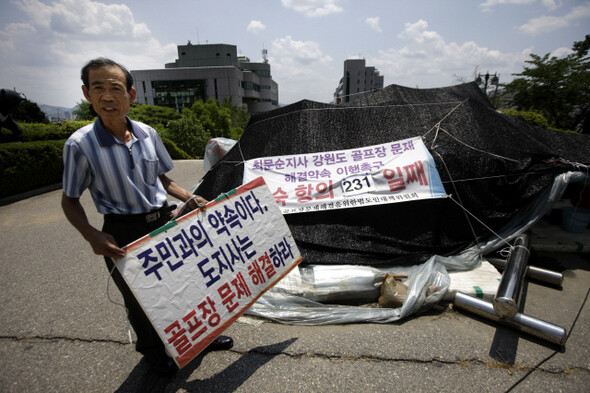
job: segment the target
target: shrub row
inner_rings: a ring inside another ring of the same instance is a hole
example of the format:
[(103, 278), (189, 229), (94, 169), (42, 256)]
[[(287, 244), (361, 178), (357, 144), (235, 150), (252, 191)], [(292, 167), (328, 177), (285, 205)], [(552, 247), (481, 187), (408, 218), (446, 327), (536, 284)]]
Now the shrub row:
[(556, 128), (549, 125), (549, 123), (542, 113), (531, 111), (520, 111), (512, 109), (508, 109), (500, 111), (504, 114), (511, 116), (520, 116), (523, 120), (529, 124), (551, 130), (572, 133), (576, 133), (575, 131)]
[(512, 109), (508, 109), (501, 112), (506, 115), (513, 116), (520, 116), (529, 124), (545, 128), (549, 128), (549, 124), (545, 117), (540, 113), (532, 111), (520, 111)]
[(187, 153), (183, 150), (178, 147), (173, 141), (164, 137), (161, 137), (163, 143), (171, 157), (174, 160), (192, 159), (192, 157)]
[[(6, 197), (36, 189), (41, 187), (58, 183), (62, 181), (63, 163), (62, 155), (65, 139), (60, 140), (52, 140), (16, 143), (6, 143), (0, 144), (0, 185), (0, 198)], [(180, 149), (170, 140), (162, 138), (164, 144), (173, 159), (192, 159), (187, 153)]]
[(10, 196), (60, 182), (63, 170), (62, 153), (65, 140), (53, 140), (49, 141), (44, 141), (17, 143), (0, 144), (0, 183), (2, 186), (0, 189), (0, 198)]

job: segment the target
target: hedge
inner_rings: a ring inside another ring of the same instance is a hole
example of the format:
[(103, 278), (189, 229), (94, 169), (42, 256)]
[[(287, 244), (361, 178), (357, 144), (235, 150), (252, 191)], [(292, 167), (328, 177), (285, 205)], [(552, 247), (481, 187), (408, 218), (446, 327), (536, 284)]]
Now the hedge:
[[(0, 199), (36, 189), (41, 187), (62, 182), (63, 162), (62, 156), (65, 140), (75, 131), (92, 121), (69, 121), (58, 125), (54, 124), (26, 123), (20, 124), (23, 131), (23, 143), (0, 143), (0, 183), (2, 187), (0, 191)], [(173, 160), (192, 159), (186, 152), (181, 149), (172, 141), (166, 138), (161, 139)], [(0, 134), (4, 134), (9, 131), (2, 129)]]
[(169, 139), (162, 137), (161, 136), (162, 141), (168, 152), (173, 160), (192, 159), (192, 157), (187, 153), (183, 150), (178, 147), (174, 142)]
[(511, 116), (520, 116), (529, 124), (545, 128), (549, 128), (549, 124), (545, 117), (540, 113), (532, 111), (520, 111), (512, 109), (502, 110), (503, 114)]
[(45, 186), (61, 182), (63, 168), (62, 153), (65, 140), (0, 144), (0, 184), (2, 184), (0, 191), (0, 198), (14, 195)]
[(537, 112), (531, 111), (520, 111), (512, 109), (508, 109), (506, 110), (502, 110), (501, 113), (506, 115), (513, 116), (520, 116), (523, 120), (529, 124), (551, 130), (570, 133), (577, 133), (576, 131), (570, 130), (561, 129), (551, 126), (542, 114)]
[[(61, 140), (56, 140), (16, 143), (8, 143), (0, 144), (0, 185), (0, 198), (3, 198), (61, 182), (63, 169), (63, 161), (62, 156), (65, 139)], [(191, 158), (188, 154), (180, 149), (171, 141), (163, 138), (163, 143), (174, 160)]]
[[(60, 124), (28, 123), (18, 123), (22, 131), (22, 142), (27, 142), (53, 140), (59, 140), (66, 139), (76, 130), (92, 122), (90, 121), (67, 121)], [(0, 141), (4, 142), (9, 141), (11, 137), (11, 132), (3, 127), (0, 131)]]

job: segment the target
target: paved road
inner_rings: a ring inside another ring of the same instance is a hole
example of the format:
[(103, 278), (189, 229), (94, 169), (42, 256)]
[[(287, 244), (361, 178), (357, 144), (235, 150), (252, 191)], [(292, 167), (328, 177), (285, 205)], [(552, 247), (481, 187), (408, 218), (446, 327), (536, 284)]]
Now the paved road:
[[(202, 354), (172, 380), (158, 380), (146, 374), (146, 364), (128, 341), (125, 314), (117, 289), (108, 283), (108, 274), (101, 258), (96, 256), (63, 216), (59, 204), (61, 191), (53, 191), (0, 207), (1, 248), (0, 279), (0, 392), (11, 392), (360, 392), (505, 392), (515, 384), (513, 392), (590, 392), (590, 307), (586, 298), (590, 284), (590, 254), (542, 253), (538, 262), (564, 273), (563, 288), (551, 288), (532, 282), (527, 282), (524, 312), (566, 328), (570, 336), (564, 348), (558, 348), (473, 316), (442, 305), (424, 314), (394, 324), (358, 324), (331, 326), (290, 326), (249, 318), (235, 323), (227, 331), (236, 341), (232, 350)], [(188, 189), (202, 177), (202, 161), (180, 161), (171, 176)], [(86, 194), (82, 200), (91, 221), (99, 225), (100, 217)]]

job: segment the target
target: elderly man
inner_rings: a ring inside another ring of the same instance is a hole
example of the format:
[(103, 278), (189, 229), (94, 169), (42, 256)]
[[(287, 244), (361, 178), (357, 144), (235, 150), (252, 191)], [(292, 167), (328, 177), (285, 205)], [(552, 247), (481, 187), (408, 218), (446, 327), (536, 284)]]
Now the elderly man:
[[(167, 204), (168, 194), (190, 205), (194, 208), (208, 201), (194, 195), (165, 175), (175, 165), (155, 130), (144, 124), (130, 120), (127, 115), (136, 96), (131, 74), (122, 66), (109, 59), (99, 58), (91, 61), (84, 66), (81, 73), (84, 95), (99, 116), (95, 122), (76, 131), (67, 141), (64, 148), (64, 163), (62, 208), (68, 220), (89, 243), (95, 253), (104, 256), (108, 268), (125, 301), (129, 320), (137, 335), (136, 350), (144, 355), (153, 372), (166, 376), (173, 376), (177, 371), (176, 365), (166, 353), (163, 343), (114, 264), (113, 260), (126, 256), (122, 247), (164, 225), (170, 217), (170, 210)], [(85, 188), (88, 188), (99, 213), (105, 214), (102, 230), (95, 229), (89, 222), (79, 199)], [(232, 347), (233, 339), (221, 336), (210, 345), (210, 349), (228, 349)]]

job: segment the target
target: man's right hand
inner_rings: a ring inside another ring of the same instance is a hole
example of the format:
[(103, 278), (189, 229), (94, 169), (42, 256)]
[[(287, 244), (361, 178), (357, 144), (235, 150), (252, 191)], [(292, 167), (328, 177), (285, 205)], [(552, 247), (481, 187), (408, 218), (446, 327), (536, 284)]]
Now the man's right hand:
[(112, 235), (102, 232), (97, 230), (90, 235), (86, 239), (90, 244), (95, 254), (100, 255), (106, 256), (114, 260), (124, 257), (126, 255), (126, 251), (118, 247), (116, 242)]
[(95, 254), (99, 255), (103, 255), (114, 260), (118, 259), (126, 255), (126, 251), (120, 248), (113, 237), (109, 234), (102, 232), (90, 225), (84, 210), (78, 198), (69, 197), (64, 192), (62, 195), (62, 208), (67, 219), (81, 234), (90, 244)]

